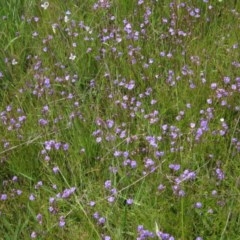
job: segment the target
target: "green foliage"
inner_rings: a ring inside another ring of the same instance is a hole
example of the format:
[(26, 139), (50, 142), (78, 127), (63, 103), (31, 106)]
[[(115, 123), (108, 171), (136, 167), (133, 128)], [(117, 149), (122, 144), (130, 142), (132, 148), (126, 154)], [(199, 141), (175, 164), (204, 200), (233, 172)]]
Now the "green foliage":
[[(240, 113), (239, 82), (239, 2), (217, 1), (157, 1), (150, 0), (140, 1), (64, 1), (54, 0), (50, 2), (25, 0), (0, 1), (0, 133), (0, 239), (107, 239), (107, 235), (116, 240), (140, 238), (143, 232), (136, 230), (142, 225), (156, 236), (152, 239), (162, 239), (155, 235), (160, 232), (170, 233), (176, 239), (218, 239), (239, 239), (240, 230), (239, 205), (240, 184), (239, 143), (240, 139), (239, 126)], [(180, 164), (180, 170), (174, 170), (170, 165)], [(111, 187), (106, 187), (107, 180), (111, 181)], [(59, 226), (64, 218), (65, 226)], [(189, 172), (196, 175), (188, 178)], [(69, 196), (63, 197), (70, 191)]]

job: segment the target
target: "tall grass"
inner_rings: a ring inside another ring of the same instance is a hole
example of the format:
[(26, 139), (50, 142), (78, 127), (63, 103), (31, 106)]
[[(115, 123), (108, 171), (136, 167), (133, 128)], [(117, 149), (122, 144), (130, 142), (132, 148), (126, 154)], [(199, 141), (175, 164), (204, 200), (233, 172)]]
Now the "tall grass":
[(54, 1), (48, 2), (23, 0), (19, 1), (9, 0), (0, 2), (0, 83), (1, 113), (0, 130), (1, 134), (0, 153), (0, 239), (128, 239), (182, 239), (223, 239), (240, 239), (240, 200), (239, 158), (240, 144), (239, 123), (240, 115), (239, 8), (238, 1), (153, 1), (149, 0), (129, 1)]

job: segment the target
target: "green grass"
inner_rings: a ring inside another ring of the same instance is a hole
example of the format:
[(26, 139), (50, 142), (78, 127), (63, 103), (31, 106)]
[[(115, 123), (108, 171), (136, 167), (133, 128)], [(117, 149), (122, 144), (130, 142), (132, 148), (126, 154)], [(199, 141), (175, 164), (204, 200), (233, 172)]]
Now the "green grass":
[[(239, 161), (240, 124), (239, 67), (239, 22), (240, 6), (238, 2), (218, 1), (172, 1), (156, 1), (146, 0), (140, 6), (137, 1), (111, 1), (109, 8), (92, 8), (97, 1), (51, 1), (46, 11), (41, 7), (42, 1), (12, 0), (0, 2), (0, 149), (0, 239), (106, 239), (120, 240), (143, 239), (170, 239), (170, 234), (176, 240), (198, 239), (223, 240), (240, 240)], [(196, 174), (194, 179), (182, 179), (185, 169)], [(75, 186), (75, 191), (66, 198), (61, 194)], [(170, 169), (169, 164), (180, 164), (180, 171)], [(65, 226), (59, 227), (60, 218), (65, 218)], [(199, 17), (191, 16), (191, 11), (199, 11)], [(169, 237), (160, 237), (160, 232), (169, 233)], [(203, 125), (203, 119), (209, 122), (206, 130)], [(47, 150), (47, 143), (52, 140), (51, 150)], [(108, 179), (112, 182), (109, 188), (104, 185)], [(135, 85), (131, 90), (128, 85), (132, 80)], [(201, 129), (203, 134), (198, 139), (196, 135)], [(146, 234), (137, 230), (142, 225)], [(225, 173), (222, 179), (215, 172)], [(32, 202), (29, 198), (32, 193), (36, 197)], [(164, 184), (164, 189), (158, 190), (160, 184)], [(217, 84), (216, 88), (210, 87), (213, 82)], [(111, 119), (115, 125), (108, 126)], [(201, 207), (196, 207), (196, 203), (202, 203)], [(55, 166), (60, 169), (54, 174)], [(231, 82), (224, 82), (227, 76)], [(133, 200), (133, 204), (128, 204), (129, 199)], [(72, 61), (69, 56), (77, 56)], [(59, 149), (55, 149), (54, 144), (58, 144)], [(44, 186), (38, 186), (40, 180)], [(156, 156), (163, 151), (163, 156)]]

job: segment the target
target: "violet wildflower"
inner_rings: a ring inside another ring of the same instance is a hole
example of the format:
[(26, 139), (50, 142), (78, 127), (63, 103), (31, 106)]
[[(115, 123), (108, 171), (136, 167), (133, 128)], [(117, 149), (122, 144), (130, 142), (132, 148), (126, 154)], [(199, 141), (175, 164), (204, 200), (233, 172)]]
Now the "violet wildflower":
[(202, 208), (202, 203), (201, 202), (197, 202), (196, 204), (195, 202), (195, 206), (194, 204), (195, 208), (201, 209), (199, 208)]
[(97, 212), (96, 211), (93, 215), (94, 220), (95, 219), (99, 219), (100, 217), (99, 213)]
[(221, 181), (222, 180), (226, 177), (225, 176), (223, 172), (220, 168), (218, 168), (216, 170), (215, 169), (216, 175), (219, 181), (220, 180)]
[(162, 151), (157, 151), (156, 150), (155, 155), (157, 158), (164, 156), (164, 152)]
[(110, 189), (111, 187), (111, 180), (106, 180), (104, 185), (106, 189)]
[(70, 189), (66, 189), (62, 192), (61, 197), (64, 198), (68, 198), (76, 191), (76, 187), (71, 187)]
[(147, 168), (154, 166), (155, 163), (152, 159), (148, 158), (144, 160), (145, 164), (144, 166)]
[(35, 198), (34, 194), (30, 194), (29, 199), (30, 201), (34, 201), (35, 199)]
[(178, 191), (178, 196), (183, 197), (185, 196), (185, 191), (181, 189)]
[(92, 201), (90, 201), (89, 204), (89, 206), (93, 207), (94, 205), (95, 207), (96, 202)]
[(174, 171), (178, 171), (180, 168), (180, 164), (170, 164), (169, 167), (171, 169)]
[(22, 190), (18, 190), (20, 189), (16, 190), (17, 195), (21, 195), (22, 194)]
[(66, 144), (62, 144), (64, 145), (62, 146), (64, 151), (67, 151), (69, 148), (69, 144), (68, 143), (64, 143)]
[(212, 196), (218, 195), (217, 194), (217, 190), (214, 190), (211, 192)]
[(107, 126), (108, 128), (112, 128), (114, 124), (114, 121), (110, 119), (106, 121)]
[(42, 181), (40, 181), (35, 185), (35, 189), (39, 189), (42, 185), (43, 187), (43, 185)]
[(64, 216), (60, 216), (59, 221), (59, 227), (61, 227), (61, 228), (65, 226), (66, 222), (65, 224), (65, 220)]
[(62, 144), (60, 142), (56, 142), (54, 145), (55, 150), (59, 150)]
[(131, 168), (136, 168), (137, 166), (137, 162), (135, 160), (131, 160), (133, 161), (130, 161), (130, 164)]
[(102, 217), (101, 216), (98, 220), (98, 223), (102, 225), (103, 224), (106, 222), (106, 218)]
[(37, 236), (37, 235), (35, 231), (33, 231), (30, 236), (32, 238), (36, 238)]
[(49, 203), (51, 203), (52, 204), (55, 200), (55, 198), (51, 197), (49, 199)]
[(38, 213), (40, 214), (37, 214), (36, 219), (40, 225), (41, 223), (42, 225), (42, 214)]
[(109, 203), (113, 203), (115, 201), (115, 197), (113, 196), (109, 196), (111, 197), (107, 197), (109, 198), (107, 199)]
[(103, 240), (111, 240), (111, 237), (109, 236), (105, 236), (104, 235)]
[(161, 184), (158, 186), (158, 190), (161, 191), (165, 189), (167, 187), (162, 184)]
[(142, 225), (139, 225), (137, 229), (138, 233), (138, 237), (137, 240), (141, 240), (149, 238), (153, 238), (155, 237), (154, 233), (151, 232), (147, 230), (146, 231)]
[(17, 182), (18, 181), (18, 177), (17, 176), (13, 176), (12, 180), (13, 182)]
[(112, 188), (110, 191), (112, 195), (113, 194), (115, 197), (117, 194), (117, 189), (116, 188)]
[(0, 200), (4, 201), (7, 200), (7, 194), (1, 194), (1, 196)]
[(212, 83), (211, 85), (211, 89), (216, 89), (217, 87), (217, 83)]
[(48, 120), (44, 119), (39, 119), (38, 123), (40, 124), (38, 125), (44, 126), (48, 124)]
[(26, 116), (19, 116), (18, 118), (19, 122), (22, 122), (26, 120)]
[(161, 240), (174, 240), (174, 237), (169, 234), (170, 233), (166, 233), (159, 231), (157, 231), (156, 234)]
[(109, 171), (113, 173), (114, 174), (116, 174), (118, 172), (118, 168), (116, 167), (114, 167), (110, 166), (109, 169)]
[(59, 172), (60, 170), (58, 166), (54, 166), (56, 167), (52, 167), (54, 168), (52, 169), (55, 174)]
[(130, 199), (130, 198), (126, 200), (127, 205), (132, 205), (134, 201), (132, 200), (134, 199)]

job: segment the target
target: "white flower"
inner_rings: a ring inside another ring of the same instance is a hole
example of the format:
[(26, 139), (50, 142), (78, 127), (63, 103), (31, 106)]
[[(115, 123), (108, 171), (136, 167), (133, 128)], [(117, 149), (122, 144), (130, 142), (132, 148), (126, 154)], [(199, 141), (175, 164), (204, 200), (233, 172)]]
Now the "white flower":
[(12, 61), (12, 65), (14, 65), (18, 64), (18, 63), (14, 58)]
[(69, 20), (69, 17), (66, 15), (65, 14), (64, 21), (66, 24)]
[(43, 2), (45, 3), (41, 4), (41, 6), (45, 11), (49, 6), (49, 2)]
[(73, 55), (71, 52), (69, 59), (71, 60), (75, 60), (76, 56), (77, 55)]
[(53, 25), (52, 23), (52, 28), (54, 35), (56, 32), (57, 27), (58, 29), (58, 24), (54, 23)]

